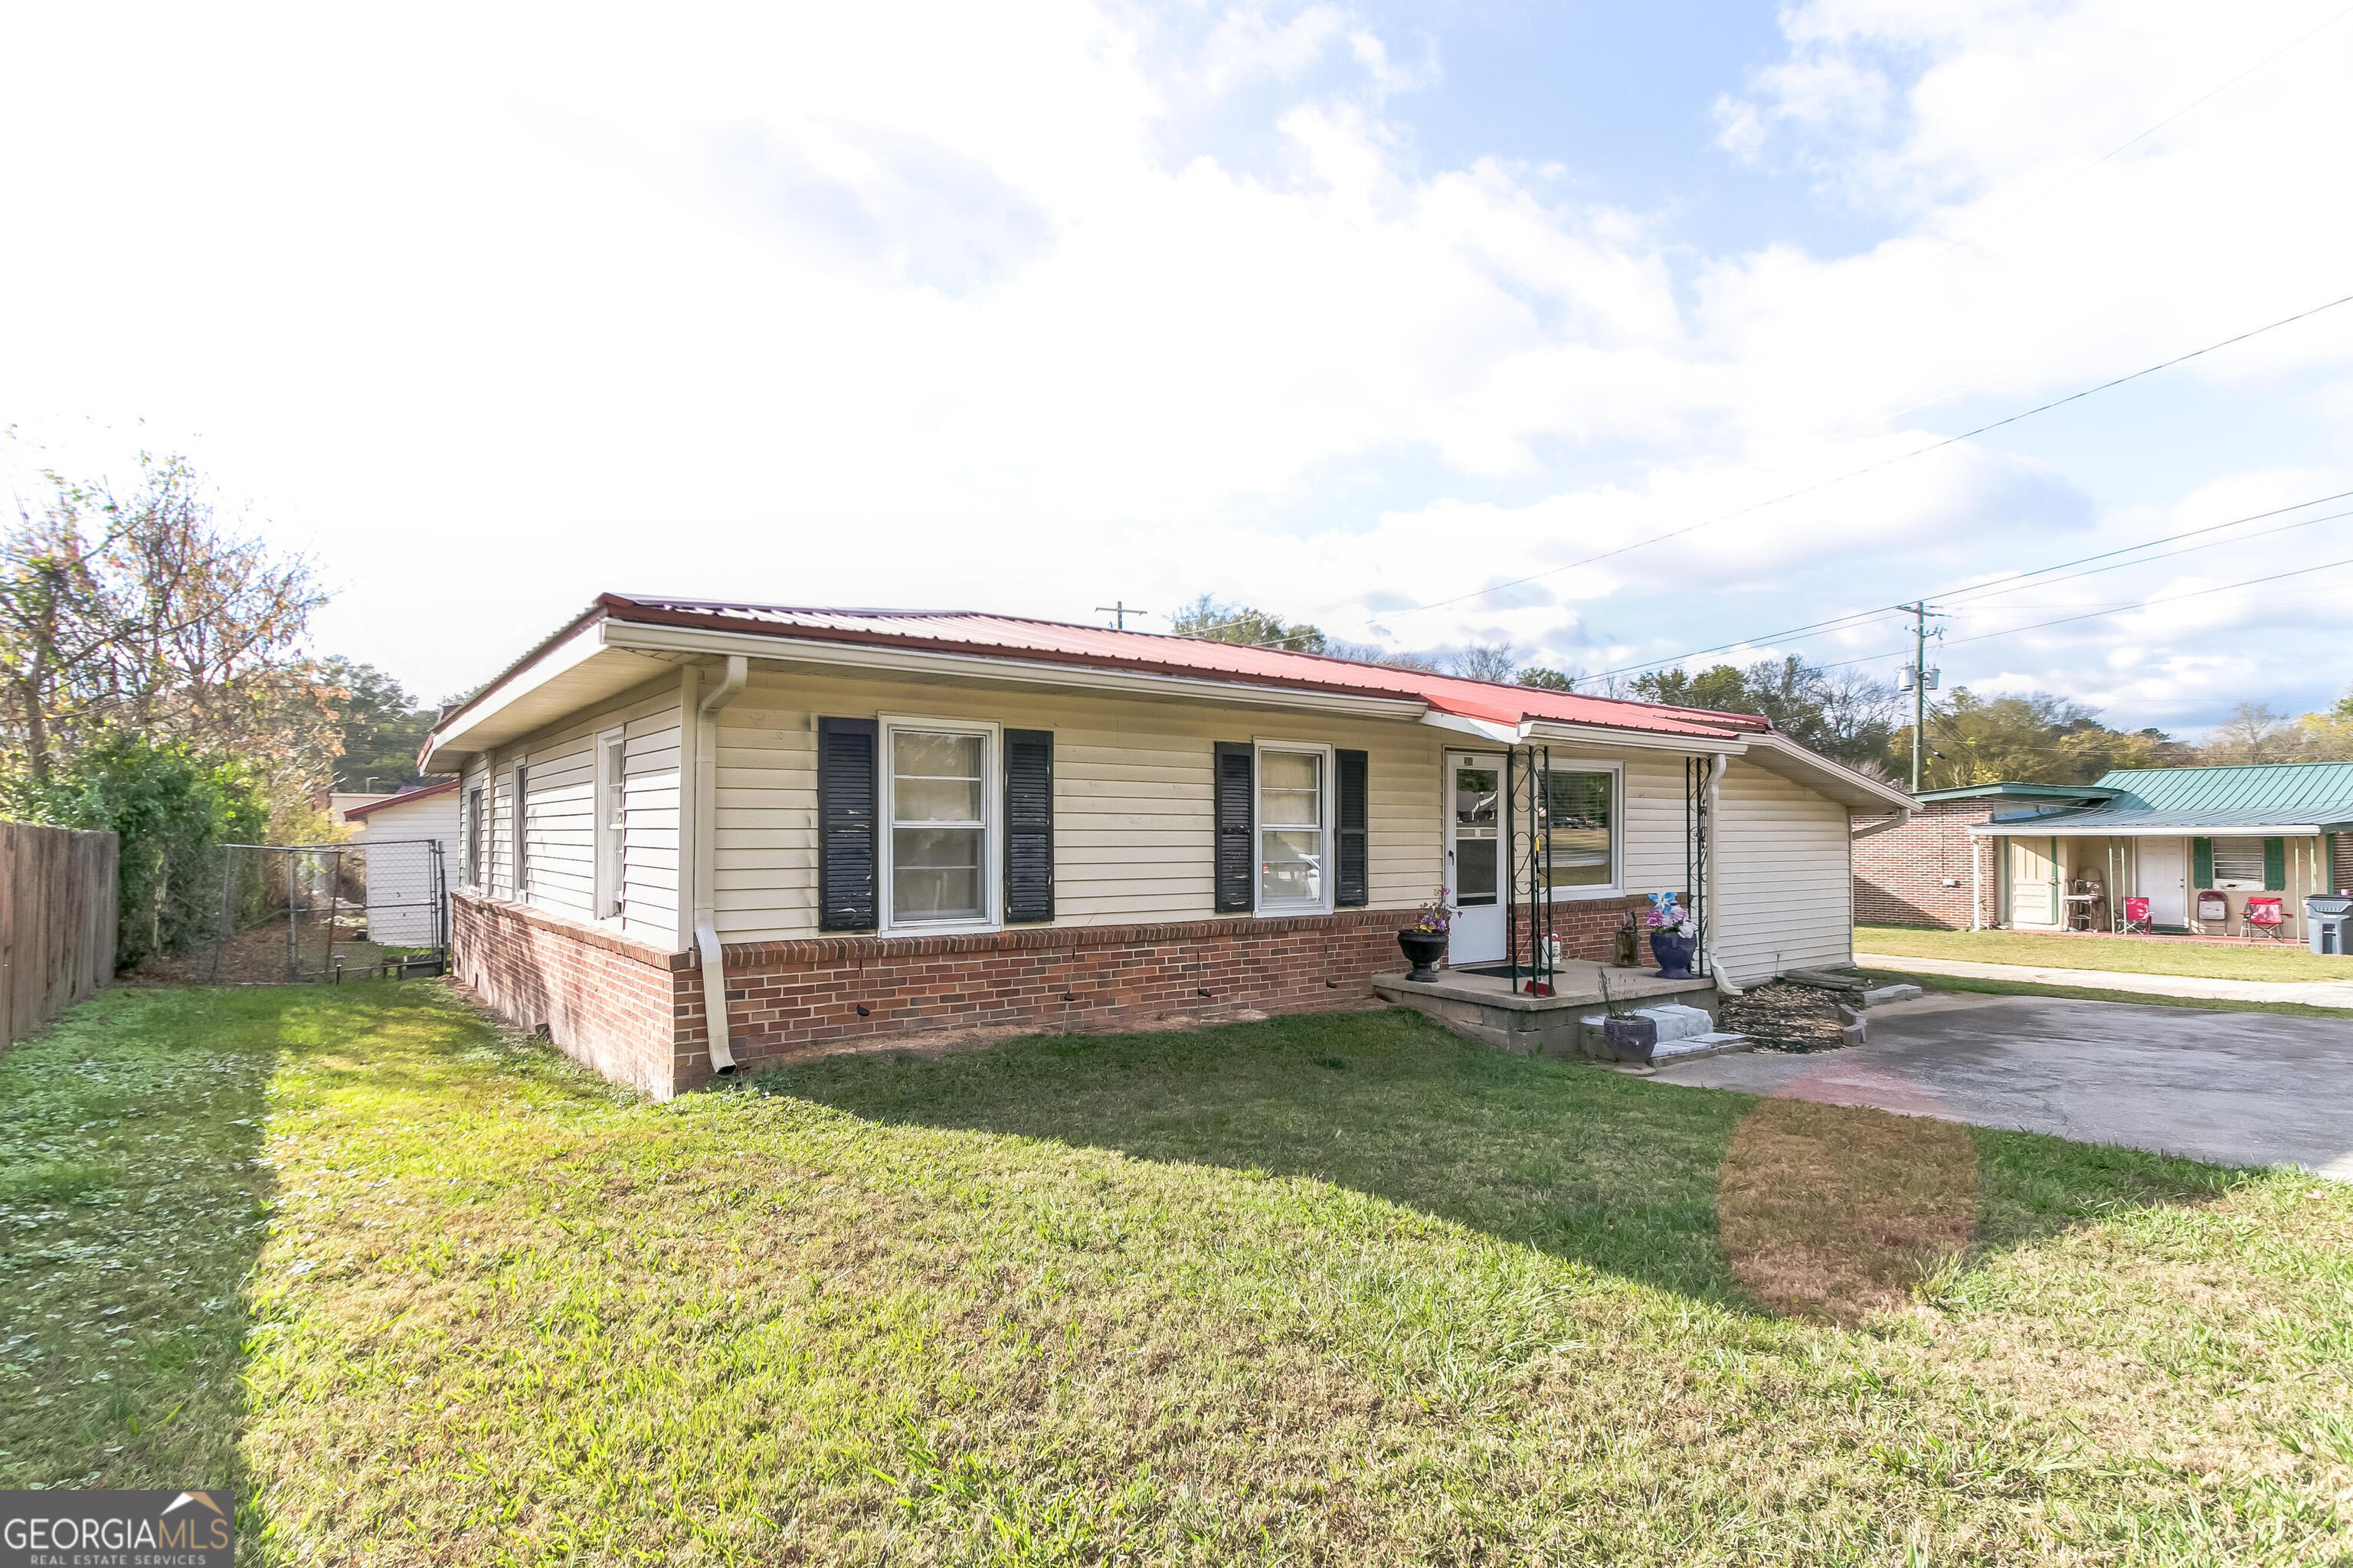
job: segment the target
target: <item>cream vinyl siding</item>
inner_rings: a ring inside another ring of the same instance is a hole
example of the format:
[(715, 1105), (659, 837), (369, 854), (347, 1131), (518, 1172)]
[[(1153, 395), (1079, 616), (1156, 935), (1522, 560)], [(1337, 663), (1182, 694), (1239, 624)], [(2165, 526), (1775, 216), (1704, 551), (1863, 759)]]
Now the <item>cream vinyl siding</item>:
[(357, 842), (369, 850), (366, 881), (370, 939), (382, 943), (430, 945), (438, 927), (430, 901), (432, 859), (422, 840), (441, 845), (444, 888), (455, 885), (459, 874), (459, 858), (461, 786), (459, 790), (446, 791), (409, 803), (389, 805), (360, 820), (365, 830)]
[(1716, 955), (1729, 979), (1746, 984), (1793, 968), (1847, 964), (1852, 959), (1852, 922), (1850, 818), (1846, 807), (1737, 758), (1731, 762), (1721, 787), (1715, 907), (1710, 913)]
[(1054, 732), (1056, 923), (1070, 926), (1212, 918), (1213, 743), (1262, 739), (1312, 741), (1367, 751), (1370, 906), (1407, 908), (1428, 897), (1440, 878), (1439, 759), (1445, 737), (1424, 726), (1065, 694), (1046, 694), (781, 674), (754, 669), (744, 693), (718, 716), (714, 890), (718, 931), (728, 940), (781, 939), (816, 935), (816, 716), (974, 719)]
[[(525, 821), (533, 906), (581, 920), (595, 920), (594, 778), (596, 736), (617, 725), (624, 728), (624, 832), (621, 859), (623, 907), (618, 925), (624, 935), (675, 949), (678, 945), (681, 691), (675, 681), (665, 681), (611, 704), (582, 713), (491, 755), (487, 763), (493, 790), (491, 826), (491, 893), (501, 898), (514, 898), (512, 823), (513, 769), (518, 759), (527, 763), (528, 808)], [(480, 779), (479, 765), (468, 768), (469, 783)]]

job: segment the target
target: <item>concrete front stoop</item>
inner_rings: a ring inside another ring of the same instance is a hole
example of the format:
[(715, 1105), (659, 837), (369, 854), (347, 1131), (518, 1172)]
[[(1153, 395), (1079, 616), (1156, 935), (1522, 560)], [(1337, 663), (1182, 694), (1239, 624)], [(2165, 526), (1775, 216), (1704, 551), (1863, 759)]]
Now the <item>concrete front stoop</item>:
[(1555, 995), (1535, 997), (1514, 991), (1504, 978), (1443, 971), (1437, 982), (1413, 982), (1401, 974), (1375, 976), (1374, 993), (1393, 1003), (1413, 1008), (1467, 1039), (1517, 1054), (1546, 1057), (1618, 1059), (1602, 1038), (1605, 976), (1609, 1001), (1622, 1011), (1661, 1015), (1656, 1061), (1680, 1060), (1747, 1047), (1745, 1038), (1715, 1032), (1718, 995), (1714, 980), (1663, 980), (1648, 972), (1578, 961), (1563, 963), (1554, 976)]

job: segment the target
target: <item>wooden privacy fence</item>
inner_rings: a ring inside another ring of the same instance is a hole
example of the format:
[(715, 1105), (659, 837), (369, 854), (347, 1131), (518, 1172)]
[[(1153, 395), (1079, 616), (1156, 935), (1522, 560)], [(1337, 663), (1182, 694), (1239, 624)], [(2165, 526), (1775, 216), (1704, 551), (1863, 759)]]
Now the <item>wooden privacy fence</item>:
[(95, 993), (113, 976), (118, 925), (118, 839), (113, 832), (88, 832), (0, 821), (0, 1048), (26, 1038), (59, 1012)]

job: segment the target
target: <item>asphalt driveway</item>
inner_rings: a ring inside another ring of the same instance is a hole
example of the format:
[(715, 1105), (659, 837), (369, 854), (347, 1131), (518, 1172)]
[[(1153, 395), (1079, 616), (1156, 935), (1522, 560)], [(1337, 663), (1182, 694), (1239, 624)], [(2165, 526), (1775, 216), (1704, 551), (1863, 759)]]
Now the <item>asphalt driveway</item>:
[(2299, 1164), (2338, 1180), (2353, 1181), (2353, 1021), (2211, 1012), (2082, 1000), (1946, 993), (1870, 1012), (1869, 1045), (1812, 1055), (1755, 1052), (1661, 1068), (1656, 1083), (1713, 1086), (1890, 1110), (2179, 1154), (2227, 1164)]

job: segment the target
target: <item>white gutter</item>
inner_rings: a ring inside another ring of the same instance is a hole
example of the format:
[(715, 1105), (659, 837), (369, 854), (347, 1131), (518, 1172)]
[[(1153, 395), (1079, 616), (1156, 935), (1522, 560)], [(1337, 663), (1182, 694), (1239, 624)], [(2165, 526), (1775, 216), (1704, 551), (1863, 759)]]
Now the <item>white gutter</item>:
[(1687, 755), (1713, 752), (1725, 756), (1743, 754), (1751, 741), (1738, 737), (1681, 735), (1538, 719), (1522, 722), (1514, 732), (1520, 741), (1583, 743), (1620, 747), (1669, 750)]
[(1983, 857), (1978, 852), (1979, 846), (1973, 842), (1971, 847), (1971, 881), (1972, 903), (1970, 930), (1975, 931), (1983, 929), (1982, 920), (1983, 906), (1982, 891), (1983, 874)]
[(1851, 839), (1858, 840), (1863, 837), (1871, 836), (1906, 825), (1913, 816), (1911, 808), (1905, 808), (1888, 820), (1858, 828), (1851, 827)]
[(726, 1001), (723, 948), (715, 928), (715, 764), (719, 712), (741, 694), (748, 680), (748, 659), (741, 653), (727, 655), (723, 681), (704, 694), (697, 706), (693, 787), (695, 799), (691, 837), (694, 933), (701, 961), (710, 1054), (714, 1073), (724, 1076), (736, 1071)]
[(1465, 734), (1489, 744), (1507, 747), (1516, 745), (1521, 738), (1520, 732), (1514, 726), (1433, 709), (1424, 714), (1419, 721), (1424, 725)]
[(2030, 819), (2020, 819), (2006, 822), (1972, 825), (1968, 831), (1974, 837), (2316, 837), (2328, 830), (2310, 824), (2208, 824), (2158, 826), (2122, 826), (2095, 823), (2071, 825), (2063, 819), (2040, 824)]
[(599, 624), (605, 646), (636, 652), (725, 655), (788, 663), (807, 663), (909, 674), (950, 675), (1042, 685), (1409, 720), (1419, 719), (1430, 708), (1421, 699), (1314, 692), (1229, 680), (1172, 676), (1001, 657), (884, 648), (792, 638), (658, 626), (609, 618)]

